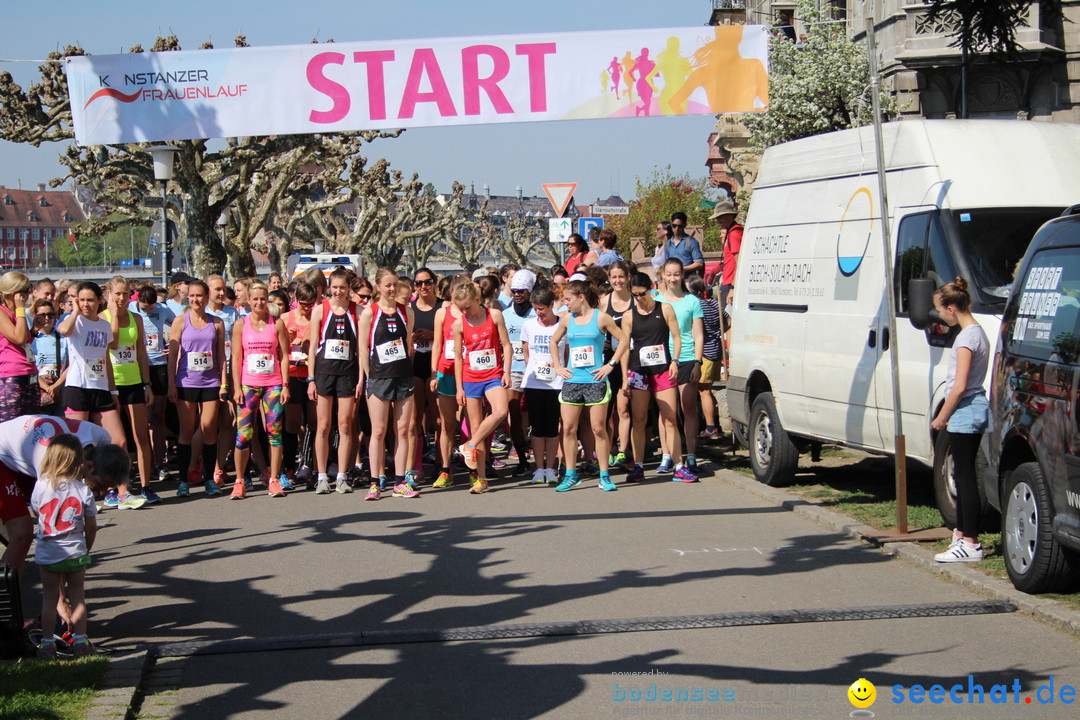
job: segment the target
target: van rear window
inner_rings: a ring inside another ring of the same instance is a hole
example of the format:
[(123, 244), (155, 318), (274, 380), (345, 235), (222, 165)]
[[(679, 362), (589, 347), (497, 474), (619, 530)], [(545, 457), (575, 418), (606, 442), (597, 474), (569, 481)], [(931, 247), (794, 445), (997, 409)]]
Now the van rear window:
[(1003, 331), (1008, 351), (1013, 354), (1042, 360), (1075, 364), (1080, 356), (1080, 257), (1076, 248), (1058, 248), (1036, 252), (1024, 277), (1017, 280), (1014, 295), (1015, 314), (1010, 310), (1009, 326)]

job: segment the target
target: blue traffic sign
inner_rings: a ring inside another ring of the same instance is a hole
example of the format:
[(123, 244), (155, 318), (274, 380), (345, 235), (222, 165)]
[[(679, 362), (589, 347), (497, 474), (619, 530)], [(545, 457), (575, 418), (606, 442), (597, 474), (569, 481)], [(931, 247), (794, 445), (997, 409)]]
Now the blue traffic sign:
[(584, 238), (588, 239), (588, 234), (591, 228), (596, 227), (602, 229), (604, 228), (604, 218), (600, 217), (582, 217), (578, 219), (578, 233)]

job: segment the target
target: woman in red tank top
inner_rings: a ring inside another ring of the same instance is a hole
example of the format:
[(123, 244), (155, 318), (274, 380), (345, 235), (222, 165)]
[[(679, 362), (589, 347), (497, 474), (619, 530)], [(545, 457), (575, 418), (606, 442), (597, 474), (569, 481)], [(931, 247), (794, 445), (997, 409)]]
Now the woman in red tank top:
[[(479, 495), (488, 489), (486, 474), (487, 448), (485, 442), (504, 421), (508, 413), (508, 397), (506, 388), (510, 386), (510, 372), (512, 348), (500, 310), (484, 308), (480, 303), (479, 292), (473, 283), (459, 285), (453, 292), (453, 302), (463, 316), (454, 322), (455, 371), (458, 403), (466, 407), (470, 430), (470, 439), (459, 448), (467, 466), (477, 471), (478, 475), (469, 491)], [(485, 398), (490, 406), (490, 411), (485, 417), (483, 405)]]
[[(433, 367), (431, 373), (429, 387), (436, 396), (438, 415), (437, 445), (439, 454), (440, 472), (433, 484), (434, 488), (446, 488), (453, 485), (451, 461), (460, 407), (456, 397), (457, 388), (454, 376), (454, 352), (453, 325), (462, 315), (454, 303), (446, 302), (436, 313), (434, 320), (434, 333), (432, 349)], [(452, 293), (458, 286), (472, 282), (468, 276), (460, 274), (452, 278), (448, 293)]]

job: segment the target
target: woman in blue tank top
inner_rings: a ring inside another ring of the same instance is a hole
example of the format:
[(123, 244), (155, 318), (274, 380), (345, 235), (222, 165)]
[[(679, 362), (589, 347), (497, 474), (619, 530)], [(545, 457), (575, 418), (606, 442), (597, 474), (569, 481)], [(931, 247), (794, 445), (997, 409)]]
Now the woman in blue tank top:
[[(591, 286), (585, 281), (572, 281), (566, 285), (562, 297), (571, 312), (562, 318), (550, 342), (550, 347), (557, 348), (564, 335), (567, 339), (569, 363), (565, 366), (561, 352), (552, 352), (553, 368), (565, 381), (560, 394), (563, 446), (567, 469), (562, 482), (555, 488), (562, 493), (581, 483), (576, 470), (578, 428), (582, 408), (587, 407), (600, 468), (599, 488), (608, 492), (617, 489), (609, 474), (609, 443), (606, 422), (611, 391), (607, 381), (608, 375), (617, 367), (629, 347), (626, 335), (610, 316), (598, 310), (598, 298)], [(604, 363), (603, 348), (607, 332), (619, 343), (610, 363)]]

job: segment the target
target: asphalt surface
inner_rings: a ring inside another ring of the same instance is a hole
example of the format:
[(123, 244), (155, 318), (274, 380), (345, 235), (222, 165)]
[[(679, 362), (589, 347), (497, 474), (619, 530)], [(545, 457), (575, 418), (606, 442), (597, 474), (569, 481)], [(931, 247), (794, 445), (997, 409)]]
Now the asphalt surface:
[[(1066, 688), (1080, 686), (1080, 646), (1076, 637), (1017, 613), (855, 620), (860, 608), (987, 601), (984, 597), (795, 514), (723, 480), (725, 470), (696, 484), (672, 483), (667, 475), (630, 486), (605, 494), (591, 480), (567, 494), (509, 479), (482, 496), (470, 496), (464, 483), (414, 500), (297, 492), (282, 500), (255, 493), (242, 502), (202, 496), (177, 500), (163, 487), (164, 504), (139, 511), (105, 511), (87, 582), (92, 638), (111, 653), (149, 647), (182, 657), (169, 664), (180, 685), (167, 714), (179, 718), (574, 718), (646, 716), (848, 717), (847, 687), (862, 676), (877, 685), (876, 717), (1077, 717)], [(552, 636), (553, 623), (750, 613), (748, 623), (796, 609), (850, 611), (833, 621), (644, 631)], [(533, 624), (514, 639), (471, 638), (419, 642), (418, 632)], [(913, 704), (908, 689), (944, 685), (944, 701)], [(653, 686), (660, 697), (666, 689), (717, 700), (650, 701)], [(969, 707), (968, 682), (984, 687), (984, 703)], [(1053, 682), (1056, 702), (1042, 703), (1036, 690)], [(1007, 703), (992, 703), (993, 685), (1008, 685)], [(308, 649), (267, 650), (287, 645), (301, 639)], [(959, 705), (946, 692), (960, 682)]]

